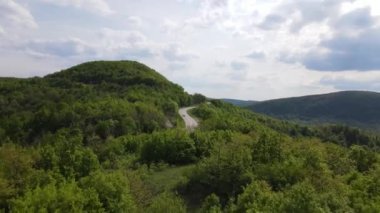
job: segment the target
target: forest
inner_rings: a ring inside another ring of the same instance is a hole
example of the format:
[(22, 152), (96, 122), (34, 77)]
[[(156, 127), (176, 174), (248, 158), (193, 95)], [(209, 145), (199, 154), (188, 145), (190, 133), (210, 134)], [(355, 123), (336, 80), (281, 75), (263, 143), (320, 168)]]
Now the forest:
[[(168, 213), (195, 212), (208, 213), (231, 212), (354, 212), (380, 212), (380, 138), (376, 133), (341, 125), (306, 126), (265, 116), (218, 100), (208, 100), (201, 94), (190, 95), (180, 86), (171, 82), (154, 70), (140, 63), (132, 61), (98, 61), (85, 63), (47, 76), (26, 79), (0, 78), (0, 212), (137, 212)], [(178, 112), (179, 107), (197, 105), (190, 113), (200, 121), (200, 126), (193, 132), (187, 131)]]

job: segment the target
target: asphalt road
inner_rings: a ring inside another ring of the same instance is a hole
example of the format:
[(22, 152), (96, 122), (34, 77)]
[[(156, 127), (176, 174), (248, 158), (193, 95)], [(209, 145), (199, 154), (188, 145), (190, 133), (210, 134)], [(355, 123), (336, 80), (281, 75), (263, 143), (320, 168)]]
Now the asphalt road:
[(195, 108), (193, 105), (192, 107), (188, 107), (180, 108), (179, 111), (180, 116), (181, 116), (185, 123), (186, 128), (191, 131), (192, 131), (198, 126), (198, 122), (192, 117), (188, 114), (188, 110)]

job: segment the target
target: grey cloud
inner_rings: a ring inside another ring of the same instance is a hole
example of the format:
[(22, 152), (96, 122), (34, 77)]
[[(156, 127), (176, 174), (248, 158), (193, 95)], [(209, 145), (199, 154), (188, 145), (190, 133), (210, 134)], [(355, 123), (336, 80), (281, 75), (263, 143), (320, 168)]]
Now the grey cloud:
[(265, 53), (258, 51), (254, 51), (245, 56), (248, 58), (253, 59), (264, 59), (266, 57)]
[(196, 55), (191, 53), (185, 52), (177, 45), (173, 44), (163, 49), (162, 53), (165, 58), (170, 61), (177, 61), (182, 62), (191, 60), (198, 57)]
[(282, 52), (275, 58), (279, 61), (287, 64), (293, 64), (298, 62), (299, 61), (299, 57), (298, 57), (291, 53), (287, 52), (288, 53), (284, 52)]
[(321, 53), (320, 51), (312, 50), (302, 59), (302, 63), (309, 69), (321, 71), (335, 71), (356, 70), (361, 71), (380, 70), (380, 59), (379, 55), (380, 49), (380, 28), (376, 29), (371, 29), (363, 32), (355, 36), (348, 36), (340, 34), (331, 39), (322, 41), (319, 46), (327, 50), (327, 51)]
[(289, 21), (290, 23), (290, 32), (297, 32), (306, 26), (312, 23), (321, 22), (335, 17), (339, 13), (342, 3), (354, 1), (355, 0), (327, 0), (323, 1), (311, 0), (306, 1), (304, 0), (292, 0), (288, 1), (284, 1), (277, 9), (267, 16), (265, 18), (258, 26), (259, 27), (266, 30), (275, 30), (283, 24)]
[(177, 62), (173, 62), (169, 64), (168, 69), (172, 71), (176, 71), (185, 69), (187, 66), (187, 64), (185, 63)]
[(375, 18), (371, 16), (371, 12), (370, 8), (362, 8), (355, 10), (345, 14), (335, 21), (332, 22), (331, 25), (334, 29), (347, 29), (352, 30), (363, 29), (372, 27), (375, 23)]
[(279, 28), (285, 21), (286, 23), (286, 18), (281, 15), (275, 14), (269, 14), (269, 15), (265, 17), (265, 18), (259, 25), (260, 28), (266, 30), (273, 30)]
[(152, 49), (141, 47), (139, 48), (120, 48), (117, 54), (120, 57), (126, 57), (129, 59), (137, 59), (135, 60), (146, 58), (151, 58), (157, 55), (156, 54)]
[(380, 91), (380, 79), (369, 80), (365, 81), (354, 80), (343, 78), (342, 77), (338, 78), (325, 77), (320, 80), (320, 83), (323, 85), (332, 86), (336, 89), (341, 90), (363, 90)]
[(232, 70), (229, 74), (228, 72), (228, 78), (229, 76), (232, 80), (236, 80), (239, 81), (244, 80), (247, 74), (247, 69), (249, 68), (249, 64), (245, 63), (246, 62), (236, 61), (232, 61), (230, 64), (230, 66)]
[(33, 40), (25, 43), (19, 46), (18, 48), (34, 56), (38, 56), (43, 57), (47, 56), (66, 57), (71, 57), (81, 55), (94, 55), (95, 51), (93, 48), (86, 44), (82, 41), (78, 39), (66, 39), (62, 40)]
[(68, 7), (68, 6), (80, 9), (87, 10), (95, 14), (105, 15), (109, 15), (114, 13), (114, 12), (110, 7), (106, 0), (102, 0), (40, 0), (40, 1), (60, 6)]
[(291, 31), (297, 32), (307, 25), (316, 22), (320, 22), (333, 17), (340, 12), (340, 8), (342, 3), (346, 2), (350, 2), (353, 0), (336, 0), (318, 1), (314, 1), (294, 0), (292, 4), (289, 5), (289, 9), (294, 13), (299, 13), (301, 17), (299, 20), (292, 20)]
[(108, 41), (104, 43), (100, 42), (95, 45), (91, 44), (91, 45), (79, 39), (70, 39), (48, 40), (33, 40), (23, 43), (17, 45), (16, 48), (29, 54), (36, 57), (59, 57), (63, 58), (78, 57), (86, 59), (103, 57), (117, 59), (126, 59), (137, 60), (156, 56), (155, 51), (146, 44), (139, 34), (132, 34), (128, 36), (120, 36), (123, 38), (118, 38), (118, 36), (110, 36), (103, 38)]
[(244, 62), (236, 61), (232, 61), (230, 65), (233, 70), (238, 70), (236, 71), (242, 70), (246, 70), (248, 68), (248, 64)]

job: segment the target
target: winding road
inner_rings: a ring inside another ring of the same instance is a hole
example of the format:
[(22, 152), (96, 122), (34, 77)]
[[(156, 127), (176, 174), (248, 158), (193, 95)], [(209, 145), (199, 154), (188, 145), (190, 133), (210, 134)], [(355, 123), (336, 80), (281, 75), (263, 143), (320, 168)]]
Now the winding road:
[(187, 107), (181, 108), (179, 109), (179, 113), (183, 120), (184, 120), (186, 128), (187, 129), (190, 131), (193, 131), (197, 126), (198, 128), (198, 122), (192, 117), (188, 114), (188, 110), (195, 108), (195, 106), (190, 106), (192, 107)]

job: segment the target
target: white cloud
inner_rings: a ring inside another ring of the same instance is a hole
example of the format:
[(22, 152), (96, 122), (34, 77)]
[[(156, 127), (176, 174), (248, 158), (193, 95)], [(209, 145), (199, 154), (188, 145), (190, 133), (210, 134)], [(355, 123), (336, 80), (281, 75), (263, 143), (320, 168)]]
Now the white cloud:
[(66, 6), (68, 6), (80, 9), (87, 10), (93, 13), (103, 15), (109, 15), (114, 13), (114, 11), (113, 11), (105, 0), (40, 0), (51, 4), (68, 7)]
[(135, 28), (137, 28), (141, 27), (143, 23), (140, 17), (135, 16), (132, 16), (128, 17), (126, 21), (128, 26)]
[(178, 44), (171, 44), (169, 45), (163, 49), (162, 53), (165, 58), (170, 61), (181, 62), (188, 61), (197, 58), (197, 55), (194, 54), (183, 50)]
[(157, 45), (152, 42), (149, 42), (145, 36), (141, 32), (135, 31), (130, 31), (116, 30), (105, 28), (98, 32), (95, 39), (87, 40), (76, 38), (40, 39), (30, 39), (26, 41), (20, 41), (9, 44), (5, 48), (11, 48), (14, 50), (25, 53), (36, 58), (56, 58), (53, 60), (58, 60), (58, 58), (77, 61), (79, 59), (85, 60), (104, 59), (121, 59), (140, 60), (153, 57), (157, 55), (159, 51), (159, 47), (155, 48)]
[(34, 18), (28, 9), (24, 6), (12, 0), (0, 0), (0, 25), (1, 23), (3, 29), (1, 30), (4, 32), (11, 31), (10, 33), (14, 30), (20, 30), (20, 29), (24, 30), (25, 28), (34, 29), (38, 26)]
[(168, 68), (169, 71), (175, 71), (182, 70), (186, 68), (187, 68), (187, 64), (182, 62), (170, 62)]
[(103, 42), (110, 48), (117, 48), (121, 46), (124, 46), (129, 45), (133, 46), (146, 43), (147, 39), (145, 35), (138, 31), (121, 30), (117, 30), (108, 28), (103, 28), (102, 30), (101, 28), (99, 35)]
[(132, 59), (136, 60), (146, 58), (150, 58), (156, 56), (158, 53), (158, 49), (157, 45), (153, 42), (149, 41), (144, 34), (138, 31), (116, 30), (108, 28), (105, 28), (100, 31), (97, 46), (96, 48), (99, 50), (101, 56), (108, 58), (117, 58)]
[(376, 73), (372, 73), (370, 74), (364, 75), (361, 73), (355, 73), (352, 75), (334, 75), (332, 76), (328, 75), (321, 78), (320, 82), (322, 85), (331, 86), (338, 90), (365, 90), (380, 91), (380, 74)]
[[(19, 70), (16, 76), (22, 76), (22, 69), (28, 77), (41, 70), (45, 73), (67, 67), (86, 60), (114, 60), (125, 59), (138, 60), (161, 72), (171, 80), (183, 86), (190, 92), (200, 92), (211, 97), (229, 97), (249, 99), (264, 99), (320, 93), (352, 88), (363, 87), (368, 82), (375, 91), (379, 88), (376, 83), (368, 79), (379, 79), (380, 72), (370, 71), (362, 72), (348, 71), (344, 66), (339, 73), (328, 71), (322, 72), (312, 71), (302, 64), (304, 56), (316, 49), (318, 54), (326, 55), (329, 51), (340, 53), (342, 48), (336, 46), (342, 45), (345, 52), (349, 52), (353, 49), (360, 50), (354, 46), (349, 47), (350, 44), (364, 44), (359, 42), (369, 33), (368, 29), (378, 29), (368, 41), (362, 51), (367, 53), (376, 46), (379, 26), (380, 4), (372, 0), (357, 0), (353, 2), (344, 0), (268, 0), (180, 0), (170, 1), (98, 0), (0, 0), (0, 59), (0, 70)], [(70, 14), (72, 8), (89, 11), (80, 14), (80, 20)], [(14, 39), (4, 39), (4, 35), (17, 35)], [(372, 51), (371, 60), (376, 60), (376, 51)], [(55, 14), (45, 8), (51, 9), (51, 5), (59, 5), (53, 9)], [(352, 83), (355, 79), (365, 79), (356, 84)], [(341, 34), (350, 39), (343, 42)], [(338, 60), (324, 60), (321, 62), (329, 62)], [(26, 8), (31, 8), (34, 16)], [(92, 16), (92, 12), (101, 16)], [(39, 23), (38, 29), (34, 17)], [(364, 59), (359, 61), (368, 64)], [(11, 71), (6, 75), (14, 75)], [(342, 64), (347, 64), (345, 59)], [(341, 42), (330, 42), (337, 40)]]
[(254, 51), (245, 56), (248, 58), (253, 59), (264, 59), (266, 56), (264, 52), (260, 51)]
[(20, 44), (19, 47), (21, 50), (35, 57), (41, 58), (46, 57), (59, 57), (68, 59), (72, 57), (80, 57), (85, 58), (90, 56), (95, 55), (95, 49), (81, 40), (76, 38), (72, 38), (70, 39), (46, 40), (33, 40)]
[(4, 29), (0, 26), (0, 36), (3, 36), (5, 33)]

